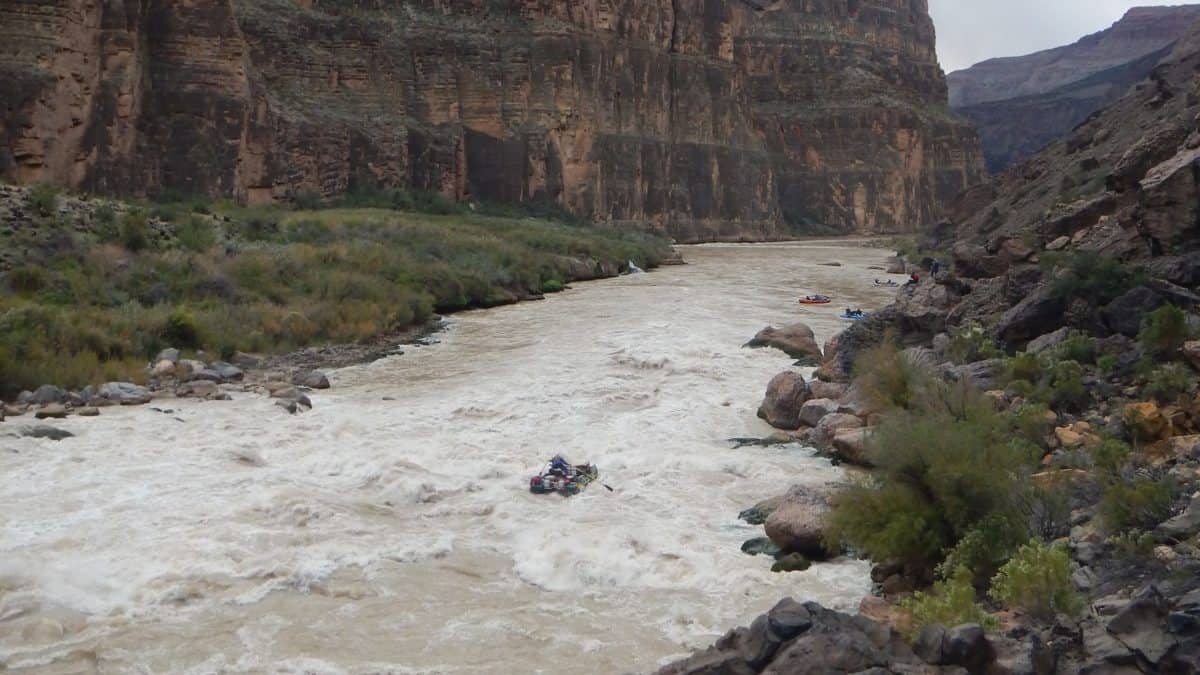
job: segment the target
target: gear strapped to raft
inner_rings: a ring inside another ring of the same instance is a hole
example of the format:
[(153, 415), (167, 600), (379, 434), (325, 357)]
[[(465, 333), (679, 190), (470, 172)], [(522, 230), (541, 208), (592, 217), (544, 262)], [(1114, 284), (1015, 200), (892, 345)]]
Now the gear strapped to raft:
[(530, 491), (536, 494), (541, 494), (557, 492), (565, 497), (572, 496), (579, 493), (598, 478), (599, 474), (598, 469), (591, 464), (572, 465), (560, 456), (555, 456), (548, 464), (546, 468), (538, 475), (530, 478)]

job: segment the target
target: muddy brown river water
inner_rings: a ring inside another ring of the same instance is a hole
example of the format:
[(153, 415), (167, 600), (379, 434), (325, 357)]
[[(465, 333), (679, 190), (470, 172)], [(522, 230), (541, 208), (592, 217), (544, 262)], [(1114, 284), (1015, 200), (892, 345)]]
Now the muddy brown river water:
[[(800, 446), (732, 449), (726, 439), (771, 433), (754, 414), (768, 379), (791, 364), (783, 353), (740, 346), (765, 325), (805, 320), (821, 342), (845, 326), (836, 316), (846, 306), (879, 307), (895, 292), (873, 285), (887, 252), (843, 242), (684, 247), (690, 265), (585, 284), (541, 302), (455, 315), (437, 345), (408, 348), (404, 355), (330, 373), (335, 388), (314, 394), (312, 412), (289, 418), (266, 399), (243, 393), (230, 402), (159, 401), (170, 415), (143, 408), (105, 409), (100, 419), (68, 419), (60, 425), (77, 435), (60, 443), (4, 435), (28, 417), (0, 423), (0, 670), (56, 673), (495, 673), (647, 671), (710, 640), (790, 595), (852, 610), (869, 586), (867, 563), (842, 559), (796, 574), (772, 574), (769, 559), (747, 557), (738, 546), (762, 530), (737, 521), (738, 511), (797, 482), (822, 483), (839, 479), (841, 472)], [(529, 494), (527, 479), (553, 453), (598, 464), (604, 483), (573, 499)], [(795, 300), (810, 291), (836, 296), (832, 306), (802, 308)]]

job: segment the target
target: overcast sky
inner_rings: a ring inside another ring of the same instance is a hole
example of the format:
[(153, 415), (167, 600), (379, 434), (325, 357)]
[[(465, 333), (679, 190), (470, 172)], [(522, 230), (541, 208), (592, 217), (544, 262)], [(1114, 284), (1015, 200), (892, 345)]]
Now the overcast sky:
[(1085, 35), (1107, 28), (1132, 7), (1145, 5), (1190, 4), (1185, 2), (1165, 0), (1130, 1), (1126, 0), (930, 0), (930, 10), (937, 27), (939, 56), (942, 66), (947, 73), (993, 57), (1021, 55), (1073, 42)]

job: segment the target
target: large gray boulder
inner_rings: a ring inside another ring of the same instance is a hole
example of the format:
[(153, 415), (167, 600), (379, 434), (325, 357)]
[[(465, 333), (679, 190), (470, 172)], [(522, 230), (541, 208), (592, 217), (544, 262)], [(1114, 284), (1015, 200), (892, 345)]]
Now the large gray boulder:
[(1134, 338), (1140, 331), (1144, 317), (1151, 312), (1160, 307), (1166, 302), (1159, 293), (1145, 285), (1134, 288), (1113, 300), (1102, 310), (1103, 318), (1109, 329), (1115, 332)]
[(995, 331), (1000, 340), (1013, 347), (1021, 347), (1035, 338), (1062, 327), (1066, 303), (1064, 299), (1055, 295), (1050, 285), (1046, 284), (1039, 287), (1003, 314), (995, 327)]
[(843, 461), (858, 466), (869, 467), (873, 466), (870, 455), (870, 451), (868, 443), (871, 431), (868, 427), (841, 429), (833, 435), (832, 444), (836, 456)]
[(810, 427), (814, 427), (827, 415), (839, 412), (839, 403), (835, 400), (820, 398), (822, 399), (811, 399), (805, 402), (801, 408), (799, 416), (801, 423)]
[(152, 398), (152, 394), (147, 388), (128, 382), (108, 382), (99, 387), (96, 397), (122, 405), (139, 405), (149, 402)]
[(792, 371), (787, 371), (777, 375), (770, 381), (763, 401), (758, 410), (758, 416), (774, 427), (786, 430), (797, 430), (800, 425), (800, 410), (810, 396), (808, 385), (799, 373)]
[(299, 373), (293, 379), (294, 384), (314, 389), (326, 389), (330, 388), (330, 383), (326, 375), (320, 371), (315, 370), (307, 372)]
[(794, 323), (782, 328), (768, 327), (760, 331), (745, 345), (752, 348), (772, 347), (781, 350), (789, 356), (811, 365), (816, 365), (820, 363), (822, 356), (821, 350), (815, 339), (815, 335), (811, 328), (803, 323)]
[(823, 417), (809, 435), (809, 440), (812, 445), (821, 448), (831, 448), (836, 434), (841, 431), (860, 428), (864, 426), (863, 420), (856, 415), (844, 412), (837, 412)]
[(63, 389), (56, 386), (47, 384), (39, 387), (28, 397), (26, 401), (21, 401), (39, 405), (45, 405), (55, 403), (66, 403), (68, 396), (68, 392)]
[(815, 488), (797, 485), (790, 488), (778, 505), (767, 517), (764, 526), (766, 535), (784, 552), (799, 553), (811, 559), (822, 559), (829, 556), (824, 543), (826, 523), (831, 508), (827, 495)]

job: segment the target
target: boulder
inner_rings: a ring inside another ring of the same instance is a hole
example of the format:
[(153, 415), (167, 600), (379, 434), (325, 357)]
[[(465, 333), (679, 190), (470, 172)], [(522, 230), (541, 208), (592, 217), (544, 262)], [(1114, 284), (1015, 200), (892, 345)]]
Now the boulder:
[(787, 553), (799, 553), (814, 559), (823, 559), (829, 556), (824, 541), (826, 522), (831, 508), (827, 496), (821, 492), (810, 487), (796, 485), (790, 488), (779, 505), (766, 519), (764, 526), (766, 536), (783, 551)]
[(1182, 348), (1182, 354), (1186, 361), (1195, 369), (1200, 370), (1200, 341), (1186, 341)]
[(55, 403), (66, 403), (69, 394), (64, 390), (53, 385), (42, 385), (29, 396), (27, 400), (21, 402), (39, 405), (43, 405)]
[(961, 296), (952, 284), (937, 282), (929, 276), (916, 285), (906, 287), (906, 291), (898, 295), (893, 307), (907, 331), (926, 334), (929, 338), (946, 330), (946, 321), (949, 314), (961, 300)]
[(152, 393), (146, 388), (129, 382), (111, 382), (103, 384), (99, 389), (97, 397), (123, 405), (138, 405), (148, 403), (152, 398)]
[(326, 375), (320, 371), (315, 370), (302, 373), (298, 373), (293, 380), (294, 384), (314, 389), (326, 389), (330, 388), (330, 383)]
[(1054, 430), (1054, 434), (1059, 443), (1060, 447), (1070, 449), (1096, 446), (1101, 442), (1101, 438), (1093, 432), (1090, 424), (1086, 422), (1077, 422), (1070, 425), (1059, 427)]
[(156, 362), (150, 369), (150, 373), (153, 377), (162, 378), (174, 376), (176, 369), (176, 362), (164, 359)]
[(960, 666), (973, 673), (983, 672), (987, 665), (993, 661), (995, 657), (994, 651), (986, 636), (984, 629), (979, 624), (964, 624), (951, 629), (946, 633), (942, 649), (944, 664)]
[(202, 368), (190, 371), (184, 379), (189, 382), (196, 381), (207, 381), (217, 383), (221, 383), (224, 379), (219, 371), (208, 368)]
[(808, 386), (801, 374), (791, 371), (787, 371), (777, 375), (770, 381), (763, 401), (758, 410), (758, 416), (766, 421), (772, 426), (780, 429), (793, 430), (800, 427), (800, 410), (811, 395)]
[(839, 412), (839, 403), (834, 400), (823, 398), (807, 400), (801, 408), (799, 415), (800, 421), (803, 424), (814, 428), (824, 416)]
[(1200, 532), (1200, 493), (1193, 495), (1187, 507), (1180, 514), (1173, 517), (1160, 524), (1154, 532), (1162, 538), (1177, 541), (1184, 541)]
[(956, 382), (965, 381), (984, 391), (996, 388), (1004, 371), (1005, 363), (1003, 359), (988, 359), (952, 367), (945, 372), (950, 380)]
[(1062, 324), (1062, 316), (1066, 308), (1066, 304), (1063, 299), (1055, 296), (1050, 285), (1046, 284), (1038, 287), (1000, 317), (994, 329), (998, 338), (1012, 347), (1020, 347), (1037, 337), (1058, 329)]
[(243, 369), (251, 369), (259, 367), (262, 363), (263, 357), (238, 351), (234, 353), (231, 360), (233, 364)]
[(783, 551), (767, 537), (757, 537), (748, 540), (743, 543), (741, 547), (742, 552), (752, 556), (763, 555), (774, 557), (779, 556)]
[(915, 654), (926, 662), (935, 665), (944, 663), (943, 646), (947, 631), (945, 627), (939, 624), (929, 624), (922, 629), (913, 641), (912, 648)]
[(193, 373), (207, 369), (207, 365), (201, 361), (189, 359), (180, 359), (176, 364), (176, 375), (182, 379), (186, 379)]
[(1046, 250), (1051, 251), (1059, 251), (1064, 249), (1072, 242), (1069, 236), (1064, 235), (1057, 238), (1050, 242), (1046, 246)]
[(828, 448), (832, 447), (833, 440), (836, 434), (842, 431), (860, 428), (864, 426), (864, 422), (857, 416), (851, 413), (839, 412), (824, 416), (810, 434), (809, 441), (815, 446), (822, 448)]
[(803, 323), (795, 323), (782, 328), (768, 327), (760, 331), (745, 346), (753, 348), (771, 347), (779, 349), (791, 357), (810, 365), (817, 365), (822, 360), (822, 352), (815, 339), (815, 335), (810, 327)]
[(854, 465), (868, 467), (873, 466), (870, 457), (868, 443), (870, 432), (869, 428), (864, 427), (855, 429), (844, 429), (837, 432), (833, 437), (832, 444), (837, 457), (846, 462)]
[(167, 361), (173, 364), (179, 362), (181, 358), (181, 354), (180, 350), (173, 348), (168, 348), (160, 351), (155, 360), (156, 362)]
[(65, 406), (59, 403), (50, 403), (35, 412), (34, 417), (39, 420), (48, 419), (62, 419), (68, 417), (68, 411)]
[(244, 372), (236, 366), (226, 362), (216, 362), (211, 365), (210, 369), (216, 372), (220, 377), (222, 382), (232, 382), (241, 381), (244, 377)]
[(887, 259), (886, 264), (886, 274), (904, 274), (906, 271), (906, 264), (902, 256), (895, 256)]
[(846, 393), (847, 385), (843, 383), (827, 382), (816, 380), (809, 383), (810, 392), (812, 397), (816, 399), (827, 399), (838, 400)]
[(83, 417), (95, 417), (100, 415), (100, 412), (98, 408), (88, 406), (90, 407), (83, 407), (76, 410), (76, 415)]
[(20, 434), (25, 437), (49, 439), (49, 440), (60, 441), (75, 436), (71, 432), (53, 427), (41, 425), (30, 427), (21, 430)]
[(1064, 327), (1041, 336), (1029, 342), (1026, 348), (1027, 352), (1039, 354), (1052, 351), (1058, 348), (1070, 337), (1071, 331), (1070, 327)]
[(182, 397), (210, 397), (216, 394), (218, 390), (218, 386), (215, 382), (207, 380), (197, 380), (185, 383), (177, 389), (176, 395)]
[(1155, 586), (1149, 586), (1139, 591), (1126, 606), (1119, 610), (1108, 622), (1106, 626), (1107, 631), (1128, 649), (1136, 653), (1150, 663), (1157, 665), (1176, 644), (1176, 639), (1166, 631), (1166, 620), (1170, 611), (1169, 604)]
[(1170, 419), (1162, 411), (1156, 403), (1147, 401), (1127, 404), (1122, 409), (1122, 420), (1137, 440), (1144, 442), (1153, 442), (1170, 437), (1172, 432)]
[(1139, 333), (1145, 315), (1162, 306), (1165, 302), (1161, 295), (1147, 286), (1139, 286), (1128, 291), (1112, 301), (1101, 312), (1107, 327), (1114, 332), (1122, 334), (1128, 337), (1135, 337)]
[(805, 571), (811, 567), (811, 562), (803, 555), (799, 553), (790, 553), (779, 556), (771, 568), (771, 572), (781, 573), (801, 571)]

